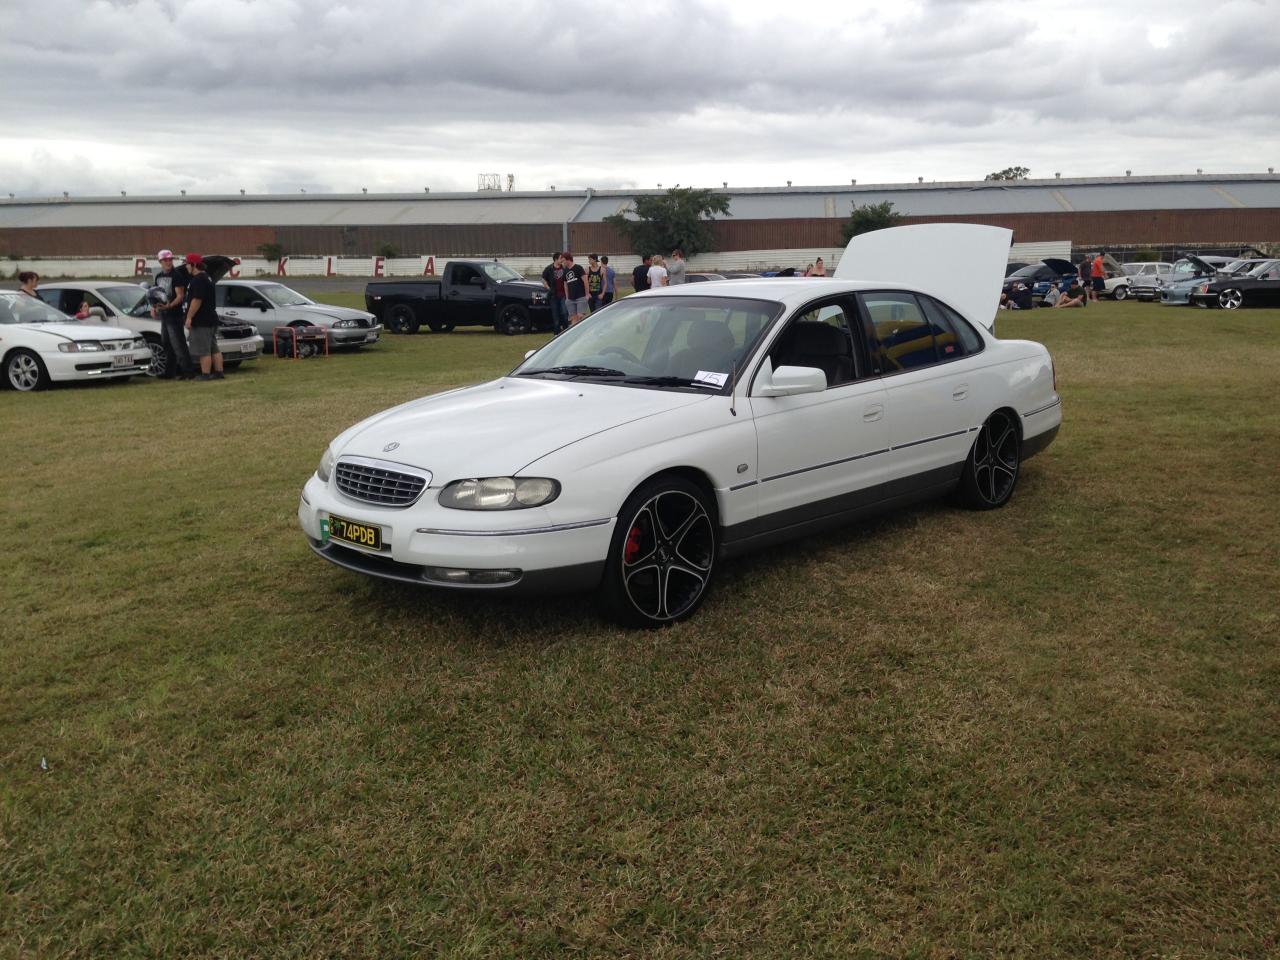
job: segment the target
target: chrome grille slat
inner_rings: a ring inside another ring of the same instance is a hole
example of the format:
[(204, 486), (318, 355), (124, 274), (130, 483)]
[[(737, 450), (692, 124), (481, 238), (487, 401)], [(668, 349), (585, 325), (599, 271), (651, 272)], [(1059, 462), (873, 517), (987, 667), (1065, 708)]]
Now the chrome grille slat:
[(339, 461), (335, 468), (335, 477), (339, 491), (354, 499), (383, 506), (406, 506), (414, 502), (426, 487), (427, 480), (420, 476), (348, 461)]

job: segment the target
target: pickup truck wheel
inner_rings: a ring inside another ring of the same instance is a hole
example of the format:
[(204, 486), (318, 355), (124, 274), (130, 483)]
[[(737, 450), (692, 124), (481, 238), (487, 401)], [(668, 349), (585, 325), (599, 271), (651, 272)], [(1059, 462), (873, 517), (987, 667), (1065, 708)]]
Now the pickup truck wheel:
[(531, 328), (529, 313), (521, 306), (514, 304), (510, 304), (500, 309), (498, 314), (496, 326), (497, 331), (506, 335), (511, 336), (528, 333)]
[(437, 321), (428, 321), (428, 326), (432, 333), (448, 333), (453, 331), (455, 324), (451, 322)]
[(420, 321), (412, 308), (406, 304), (396, 304), (391, 308), (386, 320), (387, 329), (392, 333), (409, 335), (417, 333), (420, 327)]

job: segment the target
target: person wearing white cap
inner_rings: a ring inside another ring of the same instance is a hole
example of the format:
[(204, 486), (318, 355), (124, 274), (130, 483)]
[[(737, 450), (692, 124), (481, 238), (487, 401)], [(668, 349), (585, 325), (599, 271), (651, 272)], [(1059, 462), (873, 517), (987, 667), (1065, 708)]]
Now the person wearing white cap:
[(174, 255), (170, 249), (161, 249), (157, 255), (161, 270), (155, 275), (154, 283), (164, 291), (167, 299), (152, 309), (153, 315), (161, 320), (162, 346), (166, 354), (164, 368), (159, 376), (166, 379), (192, 379), (195, 374), (187, 343), (183, 302), (191, 280), (189, 272), (185, 266), (174, 267)]

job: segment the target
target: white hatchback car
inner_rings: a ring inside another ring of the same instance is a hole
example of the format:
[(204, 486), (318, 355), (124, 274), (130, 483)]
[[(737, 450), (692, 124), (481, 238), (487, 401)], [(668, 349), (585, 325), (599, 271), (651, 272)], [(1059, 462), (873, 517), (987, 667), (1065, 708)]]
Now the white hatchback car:
[[(558, 337), (498, 380), (409, 402), (358, 423), (332, 441), (302, 492), (297, 516), (314, 552), (341, 567), (389, 580), (460, 589), (540, 592), (598, 589), (611, 615), (628, 624), (653, 627), (687, 617), (700, 605), (721, 557), (846, 522), (901, 504), (954, 492), (970, 507), (989, 510), (1009, 501), (1023, 462), (1053, 441), (1062, 418), (1051, 357), (1038, 342), (997, 339), (993, 330), (1010, 231), (961, 223), (894, 228), (853, 238), (834, 279), (746, 280), (663, 288), (619, 300)], [(916, 263), (943, 264), (921, 285)], [(854, 263), (870, 280), (849, 279)]]
[(0, 361), (3, 365), (5, 385), (17, 391), (26, 392), (45, 388), (55, 381), (126, 378), (146, 371), (151, 361), (151, 353), (145, 341), (130, 330), (111, 326), (85, 326), (39, 300), (17, 291), (0, 290)]

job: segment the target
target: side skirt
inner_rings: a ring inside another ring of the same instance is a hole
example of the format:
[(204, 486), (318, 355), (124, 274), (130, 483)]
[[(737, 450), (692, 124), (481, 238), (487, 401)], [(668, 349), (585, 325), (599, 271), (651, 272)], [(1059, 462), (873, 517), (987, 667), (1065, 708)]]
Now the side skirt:
[(731, 557), (778, 543), (827, 530), (833, 526), (849, 524), (890, 510), (945, 495), (955, 488), (964, 465), (962, 460), (956, 464), (873, 486), (734, 525), (724, 529), (721, 550), (722, 556)]

